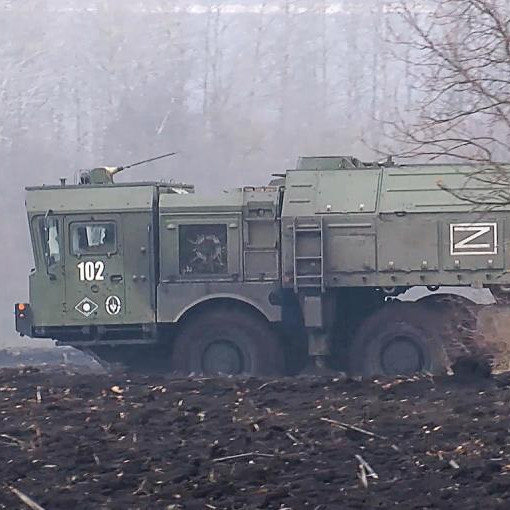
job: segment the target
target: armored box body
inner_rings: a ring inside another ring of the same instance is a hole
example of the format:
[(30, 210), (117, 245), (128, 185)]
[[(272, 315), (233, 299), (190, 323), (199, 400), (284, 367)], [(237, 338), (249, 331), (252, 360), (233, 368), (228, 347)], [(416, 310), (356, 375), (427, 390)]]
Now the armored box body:
[[(336, 158), (322, 158), (322, 168), (317, 168), (317, 157), (310, 161), (302, 160), (301, 168), (287, 172), (285, 196), (282, 213), (282, 255), (283, 285), (297, 289), (304, 287), (357, 287), (361, 286), (384, 287), (424, 285), (480, 285), (509, 280), (505, 273), (509, 265), (506, 242), (510, 234), (508, 216), (510, 205), (503, 203), (498, 206), (474, 206), (472, 202), (459, 198), (458, 194), (467, 192), (481, 200), (494, 195), (501, 186), (480, 180), (472, 180), (473, 168), (469, 166), (432, 165), (428, 166), (353, 168), (348, 169), (335, 167)], [(330, 161), (329, 169), (323, 161)]]

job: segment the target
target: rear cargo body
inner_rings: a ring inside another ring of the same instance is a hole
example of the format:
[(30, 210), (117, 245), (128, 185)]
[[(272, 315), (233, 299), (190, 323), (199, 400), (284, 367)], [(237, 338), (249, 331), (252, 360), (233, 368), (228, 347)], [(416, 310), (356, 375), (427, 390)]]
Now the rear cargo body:
[[(475, 210), (473, 204), (455, 197), (452, 193), (442, 189), (440, 185), (452, 190), (465, 190), (466, 181), (473, 172), (472, 167), (433, 166), (341, 170), (337, 168), (288, 171), (282, 218), (282, 260), (284, 285), (296, 287), (316, 284), (322, 271), (322, 288), (367, 286), (382, 287), (426, 285), (475, 285), (509, 282), (506, 270), (510, 264), (505, 244), (509, 234), (509, 204)], [(471, 183), (471, 192), (485, 195), (493, 190), (485, 183)]]

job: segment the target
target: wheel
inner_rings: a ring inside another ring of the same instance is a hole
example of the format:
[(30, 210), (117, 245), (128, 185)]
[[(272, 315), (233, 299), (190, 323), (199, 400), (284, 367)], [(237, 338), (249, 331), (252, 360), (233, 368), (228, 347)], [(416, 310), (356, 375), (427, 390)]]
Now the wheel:
[(428, 372), (434, 374), (444, 373), (447, 365), (447, 358), (443, 345), (440, 315), (419, 304), (410, 303), (390, 302), (377, 311), (363, 323), (354, 337), (350, 353), (350, 367), (352, 372), (366, 376), (384, 375), (388, 376), (405, 375), (421, 372)]
[(189, 320), (178, 334), (175, 340), (172, 358), (173, 369), (178, 372), (212, 375), (220, 374), (229, 375), (282, 375), (284, 371), (284, 357), (280, 340), (266, 321), (246, 311), (224, 307), (218, 307), (205, 312)]

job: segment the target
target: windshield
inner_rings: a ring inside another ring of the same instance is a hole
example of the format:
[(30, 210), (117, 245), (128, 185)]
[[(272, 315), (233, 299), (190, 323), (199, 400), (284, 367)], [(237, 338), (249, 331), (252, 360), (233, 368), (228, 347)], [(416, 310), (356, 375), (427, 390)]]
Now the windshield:
[(44, 255), (49, 267), (56, 264), (61, 261), (61, 258), (59, 227), (59, 219), (52, 217), (46, 217), (40, 219), (40, 225), (42, 240)]

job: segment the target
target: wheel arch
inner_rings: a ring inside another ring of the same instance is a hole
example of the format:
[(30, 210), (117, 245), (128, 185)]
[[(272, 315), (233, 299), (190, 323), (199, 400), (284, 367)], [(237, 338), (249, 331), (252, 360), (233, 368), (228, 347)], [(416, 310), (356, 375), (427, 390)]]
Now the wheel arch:
[(416, 300), (415, 303), (419, 303), (425, 305), (446, 303), (449, 302), (453, 303), (472, 304), (478, 304), (476, 300), (470, 296), (466, 296), (454, 293), (441, 293), (441, 294), (424, 296)]
[(271, 321), (260, 305), (254, 301), (239, 295), (229, 294), (212, 294), (196, 300), (190, 303), (179, 312), (175, 319), (176, 324), (182, 324), (188, 321), (196, 315), (205, 311), (215, 308), (232, 306), (254, 314), (256, 316), (269, 322)]
[(440, 287), (435, 291), (430, 291), (423, 285), (418, 287), (412, 287), (398, 297), (398, 301), (405, 302), (413, 302), (426, 304), (441, 301), (445, 301), (448, 299), (456, 300), (458, 302), (477, 304), (491, 304), (495, 302), (494, 295), (487, 289), (476, 289), (469, 287)]

